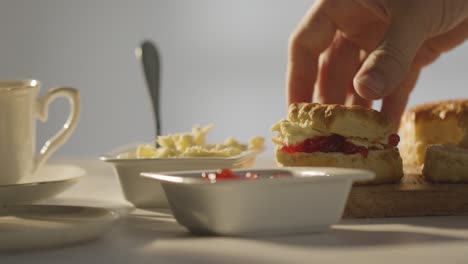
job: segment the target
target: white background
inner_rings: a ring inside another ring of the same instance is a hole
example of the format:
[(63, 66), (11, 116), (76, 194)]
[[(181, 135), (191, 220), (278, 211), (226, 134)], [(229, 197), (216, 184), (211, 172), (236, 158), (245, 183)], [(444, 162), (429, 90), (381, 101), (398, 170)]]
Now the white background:
[[(18, 0), (12, 1), (0, 0), (0, 79), (35, 78), (43, 81), (42, 93), (51, 86), (66, 85), (78, 88), (82, 96), (82, 111), (79, 126), (68, 142), (56, 155), (73, 157), (96, 156), (119, 145), (137, 141), (147, 141), (153, 138), (152, 112), (141, 69), (134, 56), (134, 49), (145, 39), (153, 39), (162, 51), (163, 68), (162, 91), (162, 125), (164, 133), (188, 131), (193, 124), (216, 124), (209, 136), (210, 141), (219, 141), (229, 136), (245, 140), (254, 135), (266, 136), (268, 142), (272, 134), (269, 130), (270, 126), (285, 115), (285, 96), (284, 92), (287, 40), (290, 33), (313, 1), (221, 0), (173, 1), (83, 0)], [(410, 105), (446, 98), (466, 97), (466, 83), (468, 79), (468, 43), (444, 55), (433, 65), (425, 69), (410, 100)], [(65, 100), (52, 104), (50, 122), (38, 125), (38, 146), (59, 127), (68, 112)], [(273, 152), (270, 142), (267, 153)]]

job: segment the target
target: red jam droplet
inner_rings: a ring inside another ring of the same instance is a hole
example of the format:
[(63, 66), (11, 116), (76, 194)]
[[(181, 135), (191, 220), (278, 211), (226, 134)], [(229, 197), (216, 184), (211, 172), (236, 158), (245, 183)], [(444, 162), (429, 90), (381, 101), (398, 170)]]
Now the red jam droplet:
[(216, 180), (229, 179), (238, 179), (242, 176), (235, 175), (231, 170), (227, 169), (222, 169), (216, 173)]
[(388, 141), (389, 144), (395, 147), (397, 146), (400, 140), (400, 138), (397, 134), (393, 134), (389, 136)]

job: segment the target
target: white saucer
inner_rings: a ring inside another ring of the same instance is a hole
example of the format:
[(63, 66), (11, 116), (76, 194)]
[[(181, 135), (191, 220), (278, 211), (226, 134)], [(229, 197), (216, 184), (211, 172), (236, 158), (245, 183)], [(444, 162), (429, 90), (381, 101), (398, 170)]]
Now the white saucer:
[(79, 167), (70, 165), (44, 164), (36, 173), (36, 174), (21, 180), (20, 183), (8, 185), (0, 185), (0, 204), (29, 204), (50, 198), (55, 196), (67, 189), (77, 182), (85, 173), (85, 170)]
[(67, 245), (97, 238), (106, 232), (110, 230), (114, 221), (118, 219), (118, 214), (114, 211), (101, 208), (91, 207), (68, 206), (46, 205), (4, 205), (0, 207), (0, 250), (12, 250), (50, 247)]

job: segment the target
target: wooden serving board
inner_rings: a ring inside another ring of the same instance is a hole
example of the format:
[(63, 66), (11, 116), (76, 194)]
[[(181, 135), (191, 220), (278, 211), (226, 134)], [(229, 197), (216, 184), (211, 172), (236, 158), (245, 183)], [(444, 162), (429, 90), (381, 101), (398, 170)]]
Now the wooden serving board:
[(360, 185), (352, 187), (344, 213), (343, 217), (348, 218), (366, 218), (389, 217), (428, 216), (453, 215), (468, 215), (468, 184), (432, 183), (425, 181), (421, 174), (414, 170), (412, 172), (406, 173), (400, 183), (396, 184), (368, 185)]

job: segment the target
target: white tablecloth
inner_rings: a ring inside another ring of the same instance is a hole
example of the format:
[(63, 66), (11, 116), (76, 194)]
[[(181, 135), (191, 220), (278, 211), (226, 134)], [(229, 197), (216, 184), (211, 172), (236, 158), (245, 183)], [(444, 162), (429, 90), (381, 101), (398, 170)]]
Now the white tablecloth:
[(110, 232), (97, 240), (70, 246), (12, 253), (0, 253), (0, 263), (137, 263), (319, 263), (390, 263), (394, 264), (407, 263), (468, 263), (468, 216), (371, 219), (354, 219), (344, 220), (332, 227), (329, 232), (316, 234), (251, 238), (221, 237), (202, 237), (192, 235), (181, 226), (177, 224), (167, 211), (158, 211), (134, 210), (131, 205), (124, 200), (117, 177), (113, 173), (112, 167), (97, 160), (63, 160), (59, 163), (78, 165), (87, 170), (86, 176), (75, 186), (53, 199), (43, 202), (47, 204), (62, 204), (96, 206), (113, 208), (123, 215)]

